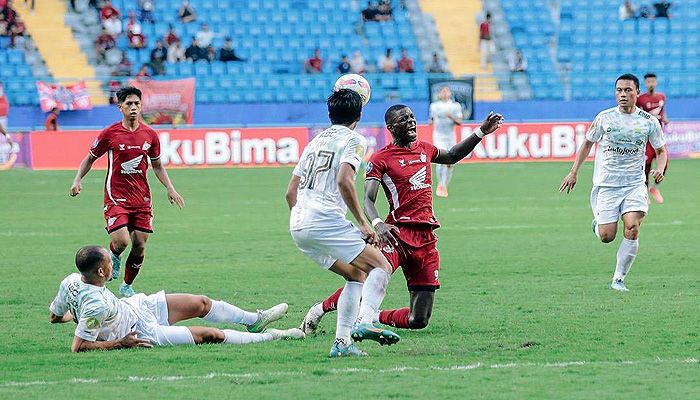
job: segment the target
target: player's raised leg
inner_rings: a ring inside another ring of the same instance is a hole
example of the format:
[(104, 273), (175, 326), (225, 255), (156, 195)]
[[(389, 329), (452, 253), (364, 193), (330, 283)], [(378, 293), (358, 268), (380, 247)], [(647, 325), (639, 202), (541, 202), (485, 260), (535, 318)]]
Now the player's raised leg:
[(623, 214), (622, 218), (624, 226), (624, 237), (619, 247), (617, 254), (617, 262), (612, 284), (611, 288), (622, 291), (628, 291), (623, 281), (629, 272), (638, 252), (639, 242), (638, 244), (639, 229), (645, 215), (645, 213), (640, 211), (635, 211)]
[(132, 246), (125, 264), (125, 269), (124, 280), (119, 289), (120, 293), (126, 297), (132, 297), (135, 293), (132, 285), (142, 266), (145, 256), (146, 244), (150, 233), (135, 230), (130, 233)]

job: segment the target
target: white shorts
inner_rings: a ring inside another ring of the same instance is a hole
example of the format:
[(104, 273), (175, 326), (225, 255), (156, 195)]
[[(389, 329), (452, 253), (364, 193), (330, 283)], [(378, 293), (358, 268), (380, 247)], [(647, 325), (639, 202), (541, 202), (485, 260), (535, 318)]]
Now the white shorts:
[(151, 295), (147, 295), (139, 293), (127, 299), (122, 299), (135, 309), (139, 317), (136, 324), (135, 329), (138, 338), (150, 341), (153, 345), (162, 346), (190, 344), (195, 345), (194, 339), (189, 329), (183, 326), (170, 326), (168, 320), (168, 310), (166, 298), (164, 290)]
[(456, 136), (454, 132), (450, 133), (444, 133), (433, 131), (433, 145), (439, 149), (443, 149), (448, 150), (456, 144)]
[(290, 232), (298, 248), (321, 267), (328, 270), (337, 260), (349, 263), (359, 256), (366, 246), (361, 233), (353, 224), (346, 220), (338, 226), (320, 226), (309, 229), (295, 230)]
[(617, 222), (623, 214), (635, 211), (643, 212), (645, 215), (648, 211), (648, 198), (646, 185), (641, 184), (629, 187), (602, 187), (594, 186), (591, 193), (591, 207), (597, 223), (602, 224)]

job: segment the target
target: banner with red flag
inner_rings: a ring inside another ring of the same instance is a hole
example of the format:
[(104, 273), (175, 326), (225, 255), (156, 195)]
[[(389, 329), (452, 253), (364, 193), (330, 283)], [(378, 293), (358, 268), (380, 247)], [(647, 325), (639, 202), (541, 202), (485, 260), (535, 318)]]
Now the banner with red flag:
[(195, 82), (195, 78), (189, 78), (177, 80), (129, 80), (128, 84), (142, 90), (142, 115), (145, 122), (152, 125), (165, 124), (177, 125), (194, 123), (193, 116), (194, 108)]
[(75, 84), (65, 86), (55, 83), (48, 83), (37, 81), (37, 88), (39, 95), (40, 107), (43, 112), (49, 112), (55, 107), (61, 110), (88, 110), (92, 109), (92, 105), (85, 82), (81, 81)]

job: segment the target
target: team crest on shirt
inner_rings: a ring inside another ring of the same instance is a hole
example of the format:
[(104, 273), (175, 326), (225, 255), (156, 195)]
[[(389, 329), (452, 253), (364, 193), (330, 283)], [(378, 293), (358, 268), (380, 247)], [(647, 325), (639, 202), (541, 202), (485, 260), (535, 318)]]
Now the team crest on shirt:
[(384, 252), (390, 254), (394, 252), (394, 247), (390, 245), (385, 245), (382, 250)]
[(421, 162), (426, 162), (427, 158), (426, 154), (421, 152), (420, 157)]
[(368, 162), (366, 166), (366, 174), (368, 174), (372, 171), (373, 167), (373, 163), (372, 162)]
[(149, 142), (145, 141), (143, 145), (142, 146), (142, 150), (144, 151), (148, 151), (150, 149), (151, 145)]
[(125, 150), (125, 145), (123, 144), (119, 144), (119, 150), (121, 151)]
[(403, 159), (399, 159), (398, 161), (401, 167), (404, 167), (405, 165), (405, 160)]
[(91, 317), (87, 319), (86, 323), (86, 327), (89, 329), (95, 329), (99, 327), (99, 322), (95, 317)]

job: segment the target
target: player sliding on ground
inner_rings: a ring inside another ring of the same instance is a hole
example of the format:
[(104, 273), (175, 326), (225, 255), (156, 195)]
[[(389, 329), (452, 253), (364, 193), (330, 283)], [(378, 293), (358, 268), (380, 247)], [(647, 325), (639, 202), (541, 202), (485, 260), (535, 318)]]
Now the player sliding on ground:
[[(440, 286), (438, 275), (440, 264), (434, 231), (440, 226), (433, 211), (431, 163), (451, 165), (457, 163), (471, 152), (484, 136), (497, 130), (504, 119), (500, 114), (490, 113), (474, 133), (448, 150), (438, 148), (429, 143), (417, 140), (416, 120), (411, 109), (404, 105), (394, 105), (387, 110), (385, 117), (387, 127), (393, 138), (393, 142), (374, 154), (367, 165), (364, 208), (379, 236), (383, 246), (382, 252), (392, 265), (392, 272), (402, 267), (410, 295), (410, 307), (393, 310), (383, 310), (373, 316), (374, 321), (399, 328), (420, 329), (427, 327), (432, 311), (435, 292)], [(336, 305), (344, 288), (340, 288), (323, 302), (315, 304), (308, 312), (300, 328), (307, 334), (313, 334), (325, 313), (336, 310)], [(378, 191), (381, 186), (389, 204), (389, 213), (384, 221), (380, 218), (375, 205)]]
[[(329, 96), (327, 103), (330, 120), (333, 125), (313, 139), (305, 148), (289, 183), (286, 198), (291, 211), (290, 222), (290, 232), (298, 248), (320, 266), (341, 276), (346, 280), (345, 289), (338, 300), (338, 315), (335, 341), (330, 352), (331, 357), (367, 355), (351, 341), (374, 340), (382, 344), (392, 344), (401, 340), (394, 332), (376, 328), (373, 324), (373, 319), (384, 297), (392, 269), (385, 257), (373, 244), (379, 240), (363, 215), (355, 188), (355, 177), (366, 151), (366, 139), (354, 131), (361, 117), (362, 99), (356, 92), (348, 89), (340, 89)], [(356, 228), (346, 217), (348, 207), (358, 223)]]
[(624, 237), (617, 253), (617, 261), (611, 288), (620, 291), (629, 291), (623, 282), (637, 255), (639, 246), (638, 239), (640, 226), (648, 210), (648, 201), (644, 170), (645, 150), (648, 140), (655, 150), (657, 158), (657, 169), (649, 172), (657, 184), (663, 181), (665, 168), (667, 163), (667, 153), (664, 136), (659, 121), (648, 113), (635, 106), (639, 90), (639, 79), (631, 74), (624, 74), (617, 78), (615, 86), (617, 107), (607, 109), (598, 114), (587, 132), (585, 140), (578, 153), (573, 166), (562, 182), (559, 190), (569, 192), (575, 187), (578, 172), (594, 144), (598, 143), (595, 159), (591, 197), (591, 207), (594, 215), (593, 230), (597, 237), (604, 243), (612, 242), (616, 237), (618, 221), (621, 217), (624, 225)]
[(71, 187), (70, 196), (77, 196), (82, 190), (81, 180), (90, 170), (97, 159), (106, 153), (108, 157), (107, 177), (105, 182), (104, 215), (106, 222), (106, 229), (111, 238), (110, 249), (114, 266), (113, 278), (119, 278), (121, 262), (120, 256), (131, 241), (131, 250), (127, 258), (123, 282), (118, 289), (125, 298), (134, 295), (132, 284), (143, 264), (147, 239), (153, 231), (152, 222), (153, 217), (151, 193), (147, 177), (149, 159), (157, 178), (167, 189), (169, 201), (180, 208), (184, 207), (185, 202), (175, 189), (160, 159), (160, 144), (158, 134), (141, 120), (141, 91), (133, 87), (126, 87), (119, 90), (116, 95), (119, 109), (123, 115), (122, 120), (104, 129), (94, 142), (88, 154), (81, 164)]
[[(223, 301), (211, 300), (207, 296), (186, 294), (166, 294), (162, 291), (151, 295), (137, 294), (128, 298), (117, 299), (104, 285), (112, 276), (112, 259), (107, 250), (99, 246), (85, 246), (77, 251), (75, 263), (80, 273), (72, 273), (62, 281), (57, 295), (50, 306), (50, 323), (61, 323), (75, 321), (77, 325), (71, 348), (73, 352), (92, 350), (109, 350), (125, 348), (212, 343), (243, 344), (285, 339), (304, 339), (304, 333), (297, 328), (283, 330), (265, 329), (268, 324), (282, 317), (287, 311), (287, 304), (283, 303), (264, 311), (248, 312)], [(245, 325), (249, 332), (198, 326), (172, 326), (176, 323), (193, 318), (201, 318), (209, 322)]]

